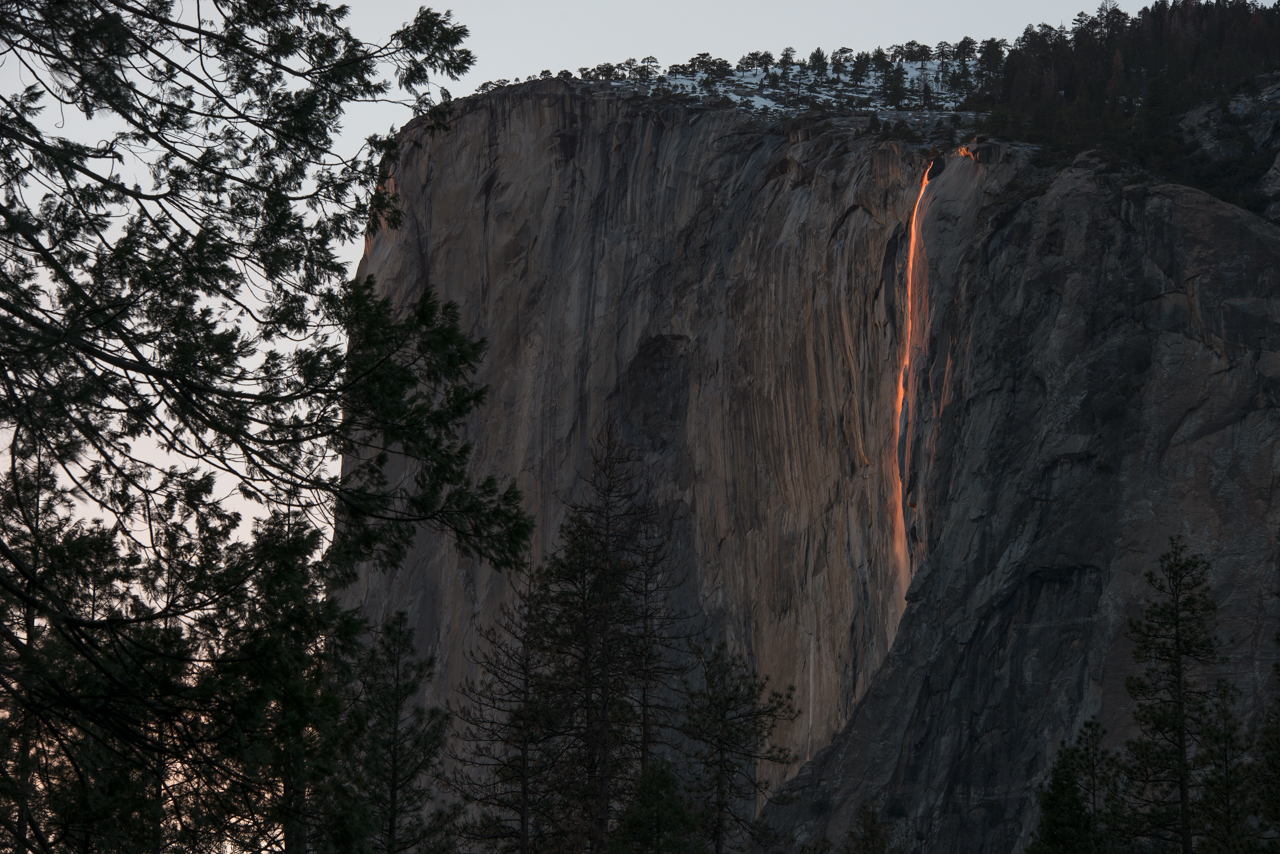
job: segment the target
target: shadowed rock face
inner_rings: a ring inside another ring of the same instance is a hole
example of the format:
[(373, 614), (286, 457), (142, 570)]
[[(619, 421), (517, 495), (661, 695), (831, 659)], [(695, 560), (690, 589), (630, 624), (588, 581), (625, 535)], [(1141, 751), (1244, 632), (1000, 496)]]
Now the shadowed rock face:
[[(927, 158), (900, 145), (866, 142), (838, 120), (769, 129), (738, 113), (618, 98), (606, 88), (546, 81), (462, 101), (452, 132), (432, 137), (408, 129), (394, 179), (406, 213), (402, 228), (373, 237), (362, 266), (397, 303), (409, 305), (428, 287), (461, 305), (468, 329), (491, 343), (478, 380), (492, 387), (488, 404), (469, 426), (479, 476), (516, 477), (539, 521), (535, 552), (549, 550), (594, 433), (611, 416), (642, 453), (687, 585), (685, 605), (702, 607), (716, 630), (778, 684), (794, 684), (800, 717), (779, 735), (805, 763), (786, 769), (795, 801), (768, 813), (777, 830), (799, 843), (842, 838), (862, 802), (884, 807), (913, 851), (1008, 852), (1026, 844), (1035, 784), (1045, 776), (1055, 744), (1096, 713), (1119, 740), (1126, 736), (1123, 679), (1133, 668), (1122, 628), (1141, 606), (1142, 575), (1177, 532), (1213, 561), (1229, 662), (1252, 713), (1269, 685), (1277, 617), (1277, 398), (1280, 394), (1280, 229), (1195, 191), (1173, 186), (1127, 186), (1085, 157), (1056, 174), (1032, 167), (1023, 151), (990, 143), (967, 155), (951, 151), (921, 191)], [(404, 608), (439, 665), (438, 700), (467, 672), (466, 649), (506, 595), (506, 580), (424, 532), (408, 564), (393, 576), (367, 575), (348, 595), (376, 617)]]

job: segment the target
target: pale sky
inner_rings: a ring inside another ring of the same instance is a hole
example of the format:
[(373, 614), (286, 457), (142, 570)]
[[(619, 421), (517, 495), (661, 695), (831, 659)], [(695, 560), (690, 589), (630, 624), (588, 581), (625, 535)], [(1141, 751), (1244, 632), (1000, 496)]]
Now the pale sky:
[[(383, 0), (371, 3), (352, 2), (351, 22), (357, 33), (369, 39), (391, 31), (423, 5), (453, 10), (455, 20), (471, 29), (467, 45), (477, 56), (476, 69), (456, 84), (446, 84), (455, 95), (468, 94), (486, 80), (523, 78), (546, 69), (552, 72), (653, 55), (666, 67), (705, 51), (733, 62), (751, 50), (770, 50), (776, 55), (789, 45), (805, 56), (815, 47), (867, 50), (913, 39), (932, 45), (942, 40), (956, 41), (967, 35), (980, 40), (989, 37), (1016, 38), (1029, 23), (1069, 24), (1079, 11), (1096, 11), (1097, 0), (985, 0), (976, 3), (953, 0), (898, 0), (894, 2), (814, 0), (650, 0), (627, 3), (581, 0), (434, 0), (426, 4), (412, 0)], [(1146, 4), (1132, 0), (1121, 0), (1120, 7), (1132, 14)]]

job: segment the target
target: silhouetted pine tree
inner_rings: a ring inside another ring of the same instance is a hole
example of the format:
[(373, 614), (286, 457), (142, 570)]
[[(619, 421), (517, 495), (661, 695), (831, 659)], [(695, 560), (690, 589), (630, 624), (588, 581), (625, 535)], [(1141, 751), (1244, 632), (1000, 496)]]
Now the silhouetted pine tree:
[(1128, 743), (1126, 760), (1127, 794), (1136, 812), (1135, 835), (1156, 844), (1171, 844), (1185, 854), (1192, 854), (1199, 828), (1196, 813), (1200, 784), (1197, 753), (1205, 734), (1211, 692), (1197, 678), (1197, 667), (1216, 661), (1218, 641), (1214, 634), (1216, 606), (1207, 593), (1209, 564), (1199, 555), (1189, 555), (1181, 537), (1172, 537), (1170, 550), (1160, 557), (1159, 569), (1145, 574), (1149, 587), (1159, 596), (1147, 604), (1142, 619), (1130, 620), (1127, 637), (1135, 643), (1134, 659), (1146, 666), (1143, 675), (1126, 679), (1126, 689), (1135, 703), (1134, 718), (1142, 734)]
[(512, 852), (543, 848), (553, 837), (560, 846), (603, 852), (624, 808), (633, 801), (633, 787), (662, 747), (670, 744), (677, 708), (672, 687), (687, 670), (681, 650), (686, 621), (670, 600), (682, 581), (672, 572), (654, 512), (645, 499), (638, 455), (620, 441), (616, 424), (608, 422), (593, 445), (591, 467), (582, 482), (583, 497), (569, 505), (557, 550), (519, 585), (498, 626), (481, 632), (482, 644), (474, 659), (483, 675), (465, 685), (457, 717), (464, 724), (456, 784), (477, 810), (478, 818), (468, 825), (468, 834)]
[(1117, 755), (1101, 747), (1105, 732), (1095, 720), (1089, 720), (1071, 745), (1063, 744), (1055, 758), (1048, 783), (1039, 795), (1040, 821), (1028, 854), (1065, 854), (1079, 852), (1098, 854), (1120, 850), (1126, 818), (1121, 793)]
[(456, 810), (439, 804), (434, 785), (449, 723), (448, 715), (439, 708), (425, 709), (417, 697), (434, 672), (434, 659), (417, 657), (405, 612), (398, 612), (380, 628), (359, 657), (355, 671), (356, 692), (347, 723), (354, 737), (350, 775), (370, 808), (374, 831), (371, 839), (373, 854), (432, 854), (452, 850), (452, 831)]
[(530, 854), (543, 849), (543, 841), (556, 831), (558, 819), (555, 789), (556, 756), (551, 737), (547, 652), (531, 631), (530, 602), (518, 582), (513, 582), (514, 602), (502, 607), (496, 624), (478, 629), (479, 643), (468, 655), (479, 674), (460, 686), (461, 699), (454, 712), (458, 735), (448, 748), (456, 767), (450, 784), (471, 811), (459, 832), (472, 843), (500, 854)]
[(1038, 798), (1041, 815), (1034, 839), (1028, 849), (1028, 854), (1081, 854), (1092, 851), (1089, 818), (1082, 795), (1074, 749), (1063, 742), (1055, 758), (1047, 785), (1041, 791)]
[(815, 78), (824, 77), (828, 71), (829, 65), (827, 54), (820, 47), (814, 49), (810, 55), (808, 61), (808, 67)]
[(686, 804), (679, 779), (669, 763), (663, 760), (654, 760), (641, 773), (636, 783), (633, 797), (620, 819), (617, 827), (610, 837), (608, 849), (611, 854), (700, 854), (704, 851), (696, 819)]
[(559, 788), (574, 806), (565, 817), (576, 816), (592, 851), (603, 851), (638, 768), (642, 712), (637, 702), (642, 674), (654, 672), (642, 636), (645, 615), (636, 596), (638, 576), (655, 555), (650, 513), (643, 504), (636, 456), (619, 441), (615, 424), (608, 423), (595, 444), (582, 498), (568, 505), (568, 515), (560, 529), (560, 547), (534, 575), (529, 594), (539, 643), (548, 651), (549, 680), (555, 685), (554, 708), (555, 737), (561, 752), (562, 781)]
[(714, 854), (721, 854), (743, 836), (758, 836), (762, 830), (754, 821), (758, 796), (768, 792), (768, 784), (757, 774), (760, 763), (787, 764), (793, 759), (787, 749), (768, 743), (776, 725), (796, 717), (792, 687), (784, 693), (768, 690), (768, 679), (754, 675), (741, 656), (730, 654), (724, 644), (694, 647), (699, 660), (699, 684), (686, 683), (686, 701), (681, 731), (691, 744), (686, 754), (690, 762), (690, 790), (698, 804), (704, 836)]
[(906, 68), (900, 63), (895, 63), (888, 66), (881, 76), (880, 83), (880, 95), (886, 104), (895, 108), (901, 105), (907, 93), (906, 83), (907, 78)]
[(1253, 757), (1253, 740), (1243, 728), (1235, 713), (1235, 704), (1239, 691), (1225, 680), (1218, 682), (1209, 700), (1197, 763), (1202, 771), (1200, 799), (1196, 809), (1201, 839), (1196, 849), (1205, 854), (1245, 854), (1263, 851), (1262, 836), (1263, 826), (1260, 822), (1259, 778)]
[(1280, 827), (1280, 698), (1273, 701), (1260, 729), (1257, 744), (1257, 757), (1256, 778), (1260, 818), (1272, 828)]

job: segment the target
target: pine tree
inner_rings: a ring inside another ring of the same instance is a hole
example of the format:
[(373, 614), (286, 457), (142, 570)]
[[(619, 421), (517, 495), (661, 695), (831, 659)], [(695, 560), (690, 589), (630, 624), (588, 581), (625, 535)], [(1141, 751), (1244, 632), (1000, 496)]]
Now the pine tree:
[(1121, 850), (1123, 845), (1125, 830), (1130, 820), (1123, 792), (1123, 771), (1120, 755), (1103, 747), (1106, 732), (1094, 718), (1084, 724), (1074, 743), (1074, 761), (1083, 801), (1088, 817), (1092, 850), (1099, 853)]
[(808, 59), (808, 66), (815, 78), (825, 77), (829, 66), (827, 54), (819, 47), (813, 50)]
[(1106, 733), (1096, 720), (1087, 721), (1071, 745), (1063, 744), (1056, 755), (1048, 783), (1038, 796), (1041, 814), (1036, 834), (1027, 854), (1050, 854), (1054, 852), (1088, 852), (1098, 854), (1122, 850), (1127, 818), (1122, 794), (1119, 756), (1101, 746)]
[(768, 680), (752, 674), (742, 657), (729, 653), (724, 644), (694, 646), (699, 661), (698, 684), (685, 683), (686, 698), (681, 732), (692, 745), (687, 751), (691, 777), (690, 788), (698, 804), (704, 836), (714, 854), (721, 854), (743, 836), (758, 836), (762, 830), (754, 821), (759, 796), (768, 792), (768, 784), (758, 776), (760, 763), (786, 764), (793, 760), (789, 751), (768, 741), (778, 724), (796, 718), (792, 687), (784, 693), (768, 690)]
[[(1255, 778), (1259, 800), (1259, 816), (1264, 830), (1280, 829), (1280, 696), (1276, 696), (1267, 710), (1257, 736), (1256, 748), (1257, 762), (1255, 768)], [(1280, 661), (1274, 667), (1275, 678), (1280, 679)], [(1280, 646), (1280, 632), (1274, 638)]]
[(544, 849), (545, 839), (558, 830), (560, 800), (555, 790), (558, 754), (552, 741), (554, 705), (549, 701), (555, 686), (548, 681), (548, 653), (530, 628), (535, 624), (526, 592), (513, 577), (514, 603), (502, 606), (497, 623), (478, 629), (479, 646), (468, 654), (479, 675), (464, 682), (454, 717), (458, 725), (457, 736), (448, 749), (456, 767), (450, 784), (473, 812), (460, 831), (468, 840), (500, 854), (530, 854)]
[(434, 672), (434, 659), (417, 657), (405, 612), (397, 612), (380, 630), (362, 652), (355, 667), (355, 693), (345, 725), (354, 735), (351, 777), (372, 814), (374, 829), (372, 849), (375, 854), (435, 854), (452, 850), (452, 827), (455, 809), (440, 805), (434, 784), (449, 723), (447, 713), (437, 708), (426, 710), (416, 698)]
[(1268, 710), (1258, 734), (1257, 749), (1257, 765), (1255, 769), (1257, 789), (1259, 800), (1259, 814), (1263, 827), (1272, 829), (1280, 828), (1280, 699), (1275, 699)]
[(1089, 817), (1082, 794), (1075, 751), (1064, 742), (1059, 749), (1052, 767), (1048, 783), (1039, 794), (1040, 819), (1033, 841), (1027, 850), (1029, 854), (1083, 854), (1094, 851), (1091, 838)]
[(295, 854), (339, 848), (368, 834), (368, 805), (357, 795), (345, 770), (351, 734), (344, 721), (344, 703), (363, 628), (363, 619), (327, 595), (327, 564), (321, 553), (323, 534), (296, 514), (276, 513), (257, 524), (254, 545), (246, 555), (258, 578), (223, 630), (225, 648), (214, 663), (216, 715), (208, 721), (220, 737), (218, 762), (235, 770), (221, 793), (227, 813), (214, 819), (226, 824), (227, 847), (243, 851)]
[(670, 745), (677, 709), (675, 693), (672, 689), (689, 670), (688, 658), (683, 649), (689, 635), (690, 619), (673, 604), (674, 595), (684, 583), (684, 579), (672, 571), (663, 540), (656, 534), (649, 511), (645, 506), (644, 534), (639, 538), (634, 569), (628, 581), (628, 592), (636, 617), (632, 632), (634, 656), (630, 671), (632, 700), (637, 716), (635, 735), (638, 770), (644, 773), (658, 749)]
[(1200, 839), (1197, 850), (1206, 854), (1243, 854), (1262, 851), (1258, 776), (1253, 757), (1254, 744), (1234, 713), (1238, 690), (1225, 680), (1219, 680), (1210, 698), (1197, 763), (1202, 768), (1201, 791), (1197, 812)]
[(548, 680), (556, 686), (555, 735), (562, 751), (562, 790), (575, 807), (566, 817), (576, 816), (591, 851), (603, 851), (639, 764), (638, 746), (652, 736), (638, 737), (642, 716), (637, 703), (643, 674), (656, 674), (644, 642), (644, 613), (636, 596), (639, 578), (653, 553), (649, 513), (642, 504), (636, 457), (618, 441), (615, 424), (608, 423), (593, 447), (591, 468), (584, 480), (585, 496), (568, 505), (568, 515), (560, 529), (560, 546), (533, 575), (528, 596), (539, 642), (550, 652)]
[(906, 70), (901, 63), (893, 63), (888, 66), (881, 76), (880, 87), (880, 94), (887, 105), (897, 108), (906, 96), (906, 90), (907, 75)]
[(639, 774), (643, 774), (657, 750), (670, 746), (678, 707), (675, 688), (692, 667), (686, 649), (693, 632), (691, 619), (674, 601), (687, 579), (674, 568), (655, 510), (646, 497), (646, 489), (639, 475), (641, 461), (635, 450), (624, 446), (618, 436), (616, 423), (609, 421), (596, 441), (596, 455), (610, 466), (617, 466), (615, 477), (627, 484), (621, 491), (630, 514), (624, 593), (633, 616), (632, 625), (624, 627), (631, 655), (627, 666), (631, 685), (631, 699), (637, 715), (634, 736)]
[(861, 86), (872, 70), (872, 55), (864, 51), (856, 53), (849, 71), (851, 82), (856, 86)]
[(663, 760), (654, 760), (640, 773), (631, 802), (622, 814), (617, 827), (609, 839), (609, 854), (700, 854), (703, 850), (698, 831), (698, 823), (685, 802), (679, 779), (669, 763)]
[(672, 684), (689, 671), (684, 647), (688, 620), (672, 603), (684, 580), (673, 571), (655, 512), (646, 499), (638, 455), (621, 441), (616, 423), (606, 422), (592, 447), (591, 467), (579, 483), (582, 495), (568, 506), (557, 550), (539, 567), (519, 577), (498, 625), (480, 630), (481, 644), (473, 659), (482, 675), (464, 684), (456, 716), (462, 726), (455, 786), (478, 811), (465, 833), (500, 850), (526, 852), (555, 844), (603, 852), (627, 805), (637, 808), (633, 789), (658, 757), (671, 751), (678, 707)]
[(1142, 619), (1130, 620), (1127, 636), (1134, 642), (1134, 659), (1145, 666), (1143, 675), (1126, 679), (1126, 689), (1135, 703), (1134, 717), (1142, 735), (1128, 744), (1126, 760), (1127, 790), (1139, 820), (1134, 833), (1155, 843), (1169, 843), (1186, 854), (1192, 854), (1198, 832), (1197, 801), (1199, 790), (1197, 750), (1203, 740), (1210, 693), (1197, 679), (1196, 667), (1216, 661), (1218, 645), (1214, 632), (1216, 607), (1207, 592), (1209, 564), (1200, 556), (1187, 554), (1187, 546), (1178, 536), (1170, 539), (1170, 550), (1160, 557), (1159, 570), (1146, 573), (1147, 584), (1158, 597), (1147, 603)]
[(796, 64), (794, 48), (787, 46), (780, 54), (777, 65), (780, 71), (782, 78), (785, 79), (789, 76), (790, 71)]

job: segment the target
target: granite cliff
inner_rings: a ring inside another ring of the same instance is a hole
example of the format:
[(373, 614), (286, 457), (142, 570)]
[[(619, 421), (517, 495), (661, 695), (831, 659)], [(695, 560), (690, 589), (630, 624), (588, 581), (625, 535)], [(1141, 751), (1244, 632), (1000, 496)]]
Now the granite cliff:
[[(432, 136), (409, 126), (393, 178), (406, 214), (401, 228), (373, 236), (361, 266), (397, 304), (411, 304), (428, 287), (461, 305), (466, 326), (491, 344), (478, 379), (492, 388), (488, 405), (469, 427), (478, 474), (517, 479), (539, 524), (534, 551), (549, 549), (592, 437), (608, 417), (643, 454), (688, 590), (715, 630), (777, 683), (795, 685), (800, 716), (780, 735), (799, 758), (784, 774), (791, 800), (766, 815), (794, 845), (841, 839), (860, 803), (881, 807), (911, 851), (1019, 851), (1030, 835), (1035, 784), (1044, 778), (1056, 744), (1094, 713), (1121, 739), (1125, 733), (1123, 678), (1133, 668), (1122, 630), (1144, 595), (1141, 576), (1176, 532), (1212, 560), (1231, 674), (1252, 713), (1270, 688), (1277, 622), (1280, 419), (1280, 228), (1193, 189), (1127, 180), (1087, 154), (1060, 166), (1038, 166), (1029, 150), (993, 142), (944, 152), (932, 165), (920, 148), (866, 137), (853, 120), (799, 118), (770, 124), (738, 110), (620, 95), (608, 85), (547, 81), (510, 87), (460, 102), (452, 131)], [(423, 534), (405, 566), (392, 575), (367, 575), (348, 594), (376, 616), (404, 608), (439, 667), (434, 699), (444, 699), (468, 667), (464, 651), (507, 594), (506, 579)]]

